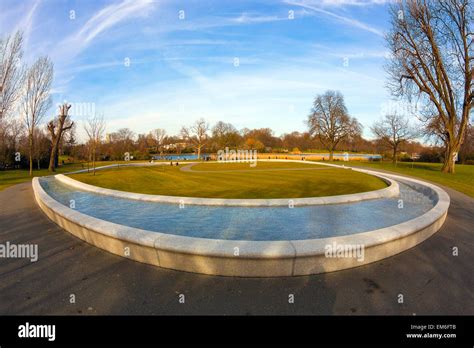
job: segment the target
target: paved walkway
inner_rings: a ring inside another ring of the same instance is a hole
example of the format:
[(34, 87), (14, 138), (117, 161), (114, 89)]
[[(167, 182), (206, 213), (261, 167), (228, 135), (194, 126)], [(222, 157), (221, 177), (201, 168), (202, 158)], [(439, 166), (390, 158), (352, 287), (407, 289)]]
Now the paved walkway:
[[(445, 224), (439, 232), (418, 246), (393, 257), (362, 267), (327, 274), (289, 278), (233, 278), (201, 275), (162, 269), (128, 260), (93, 247), (69, 234), (50, 221), (35, 204), (30, 183), (15, 185), (0, 192), (0, 243), (37, 243), (39, 247), (39, 260), (35, 263), (22, 259), (0, 259), (0, 315), (11, 314), (319, 314), (474, 314), (474, 200), (453, 190), (446, 189), (452, 199), (449, 215)], [(295, 304), (288, 304), (288, 294), (295, 294)], [(178, 294), (185, 294), (185, 304), (178, 303)], [(452, 256), (453, 245), (459, 248), (459, 256)], [(399, 293), (404, 296), (404, 304), (397, 303)], [(76, 304), (69, 303), (71, 293), (75, 295)]]

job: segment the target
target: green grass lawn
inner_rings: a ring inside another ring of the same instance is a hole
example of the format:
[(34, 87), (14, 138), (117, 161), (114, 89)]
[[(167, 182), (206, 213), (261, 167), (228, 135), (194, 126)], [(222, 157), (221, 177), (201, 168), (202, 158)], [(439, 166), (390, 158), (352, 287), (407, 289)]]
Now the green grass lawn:
[(284, 169), (282, 170), (290, 169), (305, 168), (309, 170), (313, 168), (326, 168), (328, 167), (317, 165), (304, 163), (292, 162), (275, 162), (257, 161), (256, 165), (252, 167), (250, 163), (224, 163), (208, 162), (204, 162), (198, 165), (193, 166), (192, 171), (200, 172), (211, 171), (215, 172), (224, 171), (233, 171), (235, 170), (249, 172), (256, 172), (264, 170), (267, 171), (270, 169), (270, 171)]
[[(0, 191), (10, 186), (31, 180), (28, 170), (18, 169), (20, 170), (10, 170), (0, 171)], [(55, 173), (64, 173), (68, 172), (87, 168), (87, 162), (80, 163), (68, 163), (58, 167)], [(37, 177), (55, 174), (50, 172), (46, 169), (33, 169), (33, 176)], [(97, 162), (97, 166), (107, 165), (117, 163), (127, 163), (124, 161), (117, 162), (109, 161), (105, 161), (103, 162)]]
[[(331, 168), (309, 164), (291, 163), (272, 163), (258, 162), (257, 167), (252, 167), (248, 164), (203, 163), (195, 165), (191, 171), (180, 171), (181, 166), (145, 167), (111, 169), (97, 172), (95, 176), (89, 173), (75, 174), (70, 177), (89, 184), (117, 190), (141, 193), (180, 196), (222, 198), (293, 198), (347, 194), (369, 191), (383, 188), (387, 185), (378, 178), (346, 169)], [(308, 168), (312, 170), (300, 170)]]
[(441, 173), (441, 168), (442, 164), (434, 163), (416, 163), (399, 162), (396, 166), (390, 162), (358, 162), (354, 161), (348, 162), (341, 162), (336, 161), (335, 164), (343, 164), (358, 167), (364, 167), (371, 168), (375, 170), (379, 169), (393, 172), (422, 179), (443, 185), (464, 193), (471, 197), (474, 197), (474, 165), (455, 165), (456, 174), (452, 174)]
[[(456, 165), (456, 174), (447, 174), (440, 172), (441, 164), (425, 163), (399, 163), (395, 166), (390, 162), (360, 162), (356, 161), (346, 162), (337, 161), (333, 163), (361, 167), (385, 170), (419, 178), (446, 186), (474, 197), (474, 165)], [(330, 182), (326, 181), (325, 175), (331, 176), (330, 173), (316, 173), (308, 183), (306, 176), (310, 174), (305, 172), (299, 173), (295, 172), (281, 173), (276, 173), (272, 170), (268, 174), (275, 178), (275, 184), (270, 187), (259, 187), (261, 179), (259, 174), (266, 176), (258, 171), (267, 168), (265, 162), (259, 161), (254, 174), (248, 171), (251, 167), (247, 164), (231, 164), (235, 167), (230, 169), (229, 164), (220, 164), (204, 163), (194, 167), (194, 171), (207, 171), (209, 166), (214, 166), (212, 170), (220, 170), (239, 169), (246, 170), (243, 183), (255, 188), (260, 193), (267, 192), (271, 196), (283, 194), (282, 187), (292, 185), (295, 191), (309, 189), (315, 185), (321, 185), (319, 191), (323, 192)], [(27, 170), (7, 170), (0, 172), (0, 191), (12, 185), (31, 180)], [(242, 180), (241, 176), (230, 173), (222, 172), (221, 174), (216, 173), (219, 177), (216, 181), (229, 179), (228, 185), (229, 189), (239, 187), (238, 183), (231, 182), (234, 180)], [(87, 167), (87, 163), (68, 163), (58, 168), (57, 173), (65, 173)], [(124, 183), (118, 183), (116, 189), (121, 189), (127, 191), (132, 191), (127, 185), (134, 187), (138, 184), (127, 183), (121, 176), (116, 179)], [(282, 168), (306, 166), (305, 164), (278, 163), (278, 168)], [(33, 175), (38, 176), (51, 175), (45, 168), (41, 170), (34, 170)], [(154, 188), (150, 188), (159, 191), (154, 184), (156, 174), (148, 175), (149, 184)], [(290, 181), (285, 185), (285, 176), (293, 176), (302, 182)], [(337, 192), (341, 192), (346, 187), (337, 185), (327, 190), (333, 189)], [(356, 186), (360, 183), (352, 182), (353, 188), (360, 191), (371, 190)], [(98, 162), (96, 166), (113, 164), (118, 162), (107, 161), (109, 162)], [(119, 168), (120, 174), (129, 169), (133, 172), (136, 168)], [(251, 182), (256, 174), (258, 184), (254, 187)], [(145, 185), (140, 192), (146, 192), (149, 188)], [(85, 180), (96, 180), (103, 175), (98, 173), (97, 178), (87, 179)], [(343, 185), (349, 184), (346, 177), (343, 181)], [(204, 185), (212, 185), (212, 178)], [(165, 171), (170, 171), (171, 167), (167, 167)], [(220, 193), (225, 195), (225, 189)], [(180, 185), (174, 184), (175, 189)], [(327, 196), (327, 192), (320, 194)], [(314, 182), (318, 178), (320, 178), (318, 182)], [(189, 183), (185, 183), (189, 189)], [(364, 177), (363, 181), (368, 177)]]

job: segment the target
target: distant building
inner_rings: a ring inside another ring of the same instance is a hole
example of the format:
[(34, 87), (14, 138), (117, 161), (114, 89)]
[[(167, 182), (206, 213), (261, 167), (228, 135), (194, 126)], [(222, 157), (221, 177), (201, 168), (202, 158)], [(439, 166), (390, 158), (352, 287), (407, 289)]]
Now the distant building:
[(163, 149), (167, 150), (171, 150), (181, 148), (179, 149), (186, 148), (188, 144), (184, 142), (180, 142), (182, 143), (176, 143), (163, 145)]

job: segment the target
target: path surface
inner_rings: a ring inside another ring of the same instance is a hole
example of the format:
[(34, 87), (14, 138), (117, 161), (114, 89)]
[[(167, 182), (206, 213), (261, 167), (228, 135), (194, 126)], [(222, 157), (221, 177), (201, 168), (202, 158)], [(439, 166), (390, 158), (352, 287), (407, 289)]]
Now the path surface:
[[(50, 221), (35, 204), (30, 183), (23, 183), (0, 192), (0, 243), (37, 243), (39, 247), (39, 260), (35, 263), (22, 259), (0, 259), (0, 315), (11, 314), (319, 314), (474, 314), (474, 200), (465, 195), (446, 188), (452, 199), (448, 217), (445, 224), (439, 232), (418, 246), (393, 257), (362, 267), (327, 274), (287, 278), (233, 278), (201, 275), (162, 269), (128, 260), (108, 253), (79, 240)], [(295, 304), (288, 304), (288, 294), (295, 294)], [(185, 304), (178, 304), (178, 296), (185, 293)], [(459, 256), (452, 256), (452, 246), (458, 247)], [(75, 294), (76, 304), (69, 304), (70, 294)], [(397, 303), (399, 293), (404, 296), (404, 304)]]

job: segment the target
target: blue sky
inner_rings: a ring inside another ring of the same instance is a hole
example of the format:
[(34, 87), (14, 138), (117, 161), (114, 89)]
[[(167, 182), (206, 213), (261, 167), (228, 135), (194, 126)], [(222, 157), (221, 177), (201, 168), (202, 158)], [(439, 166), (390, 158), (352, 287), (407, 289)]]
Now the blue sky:
[[(277, 135), (295, 130), (306, 131), (305, 122), (315, 95), (329, 89), (339, 90), (344, 94), (349, 112), (365, 126), (364, 134), (370, 137), (369, 125), (380, 117), (390, 103), (390, 97), (384, 86), (386, 75), (383, 68), (386, 52), (383, 36), (388, 27), (387, 2), (382, 0), (345, 0), (233, 1), (226, 0), (206, 1), (117, 0), (113, 1), (79, 0), (0, 0), (0, 32), (2, 36), (20, 28), (25, 34), (25, 58), (29, 61), (40, 55), (49, 55), (55, 64), (54, 102), (93, 103), (97, 112), (105, 113), (108, 133), (123, 127), (131, 127), (137, 134), (156, 128), (165, 128), (171, 134), (178, 133), (181, 127), (202, 116), (212, 124), (220, 120), (233, 123), (237, 128), (272, 127)], [(73, 117), (80, 123), (88, 117), (80, 114)], [(78, 127), (79, 138), (83, 134), (82, 127)]]

